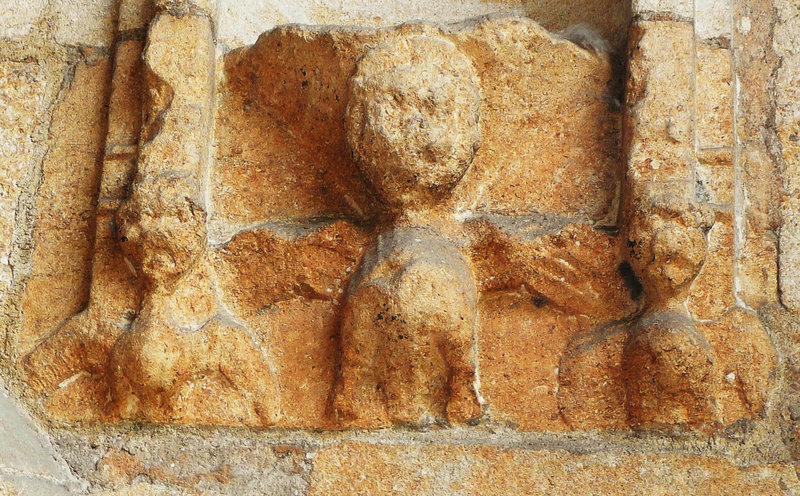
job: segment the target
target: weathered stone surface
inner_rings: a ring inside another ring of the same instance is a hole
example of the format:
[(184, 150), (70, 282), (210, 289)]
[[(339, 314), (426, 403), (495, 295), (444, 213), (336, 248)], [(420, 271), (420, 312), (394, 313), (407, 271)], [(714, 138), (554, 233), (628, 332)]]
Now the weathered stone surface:
[[(657, 21), (653, 22), (637, 22), (632, 26), (629, 38), (629, 76), (626, 96), (629, 115), (625, 140), (628, 151), (627, 173), (631, 181), (642, 183), (653, 181), (693, 181), (693, 152), (694, 146), (693, 123), (694, 75), (691, 65), (686, 62), (692, 59), (695, 46), (691, 24), (681, 22)], [(631, 193), (636, 196), (639, 188), (633, 184)]]
[[(623, 52), (627, 3), (611, 0), (584, 2), (333, 2), (121, 1), (116, 47), (110, 48), (110, 2), (81, 2), (9, 14), (5, 37), (27, 36), (25, 45), (1, 44), (0, 88), (10, 88), (6, 115), (14, 182), (0, 210), (17, 242), (0, 232), (22, 301), (20, 322), (14, 296), (0, 313), (0, 328), (13, 331), (3, 343), (2, 364), (21, 366), (20, 388), (60, 430), (58, 445), (77, 474), (92, 483), (92, 491), (125, 494), (307, 494), (355, 493), (533, 494), (537, 492), (779, 494), (799, 491), (789, 459), (800, 459), (797, 354), (788, 309), (776, 320), (779, 266), (784, 300), (791, 308), (794, 123), (794, 6), (774, 0), (781, 22), (771, 27), (773, 1), (634, 1), (629, 52)], [(446, 20), (489, 11), (524, 12), (560, 33), (553, 36), (528, 19), (495, 17), (448, 25), (389, 26), (402, 19)], [(354, 23), (368, 28), (286, 26), (265, 35), (253, 47), (227, 52), (269, 27), (261, 22)], [(60, 64), (70, 64), (49, 135), (45, 137)], [(279, 427), (265, 432), (199, 428), (208, 425)], [(48, 147), (41, 187), (36, 168)], [(599, 39), (577, 20), (599, 29)]]
[[(778, 241), (774, 232), (763, 225), (763, 215), (748, 215), (742, 219), (740, 228), (744, 231), (744, 239), (739, 251), (736, 287), (738, 297), (748, 306), (755, 309), (778, 301)], [(790, 229), (791, 225), (788, 221), (783, 224)], [(781, 267), (785, 266), (782, 262)]]
[[(472, 165), (454, 191), (449, 205), (464, 218), (483, 211), (511, 213), (539, 211), (613, 223), (615, 214), (613, 207), (616, 198), (618, 115), (608, 107), (615, 96), (613, 88), (613, 68), (606, 58), (581, 49), (568, 41), (554, 39), (531, 21), (501, 18), (465, 24), (440, 34), (431, 26), (407, 26), (399, 31), (381, 31), (359, 35), (346, 30), (304, 32), (298, 28), (279, 29), (262, 38), (252, 49), (229, 56), (228, 77), (252, 88), (251, 73), (255, 73), (258, 89), (250, 98), (282, 116), (291, 132), (307, 146), (325, 167), (321, 172), (331, 186), (340, 189), (339, 202), (349, 201), (344, 212), (359, 217), (374, 215), (375, 207), (363, 198), (361, 179), (354, 172), (342, 129), (316, 126), (316, 122), (338, 121), (344, 113), (348, 91), (346, 83), (366, 42), (380, 44), (394, 37), (426, 32), (450, 39), (476, 64), (482, 84), (481, 125), (484, 135)], [(292, 46), (315, 46), (314, 59), (298, 59)], [(502, 43), (491, 34), (500, 29), (512, 43)], [(293, 195), (302, 198), (308, 194), (301, 182)], [(553, 92), (536, 92), (539, 87), (554, 88)], [(572, 85), (582, 88), (580, 92), (566, 91)], [(542, 184), (539, 177), (550, 177), (554, 180)], [(521, 109), (511, 110), (521, 101), (526, 102)], [(512, 140), (515, 135), (525, 136), (525, 140)], [(310, 82), (325, 79), (325, 85)]]
[(6, 494), (10, 496), (39, 494), (58, 495), (72, 494), (82, 489), (82, 485), (73, 475), (62, 459), (54, 449), (46, 435), (37, 428), (30, 417), (10, 397), (4, 383), (0, 381), (0, 494)]
[(698, 38), (703, 39), (730, 40), (732, 37), (732, 0), (697, 0), (694, 5), (695, 27)]
[(36, 22), (44, 13), (48, 3), (48, 0), (10, 0), (0, 14), (0, 38), (19, 39), (25, 37), (31, 30)]
[(561, 358), (572, 336), (586, 324), (585, 320), (569, 315), (545, 305), (543, 301), (526, 291), (489, 293), (481, 299), (479, 310), (479, 362), (481, 393), (485, 400), (491, 419), (514, 426), (522, 430), (538, 430), (559, 431), (566, 429), (560, 414), (558, 401)]
[[(27, 353), (40, 341), (52, 333), (61, 322), (84, 307), (87, 301), (93, 242), (94, 214), (104, 140), (107, 88), (111, 62), (105, 57), (90, 56), (77, 64), (74, 77), (62, 91), (49, 128), (50, 146), (43, 164), (43, 177), (37, 201), (36, 226), (33, 235), (33, 269), (27, 281), (22, 301), (22, 325), (18, 335), (14, 337), (16, 351), (20, 356)], [(77, 118), (85, 127), (76, 127), (74, 123)], [(69, 195), (62, 194), (66, 188), (70, 191)]]
[(800, 81), (800, 46), (797, 41), (796, 33), (800, 27), (797, 16), (797, 6), (789, 2), (778, 2), (778, 20), (775, 27), (773, 46), (781, 62), (776, 77), (776, 89), (775, 104), (777, 135), (781, 148), (783, 191), (781, 206), (782, 227), (780, 233), (780, 256), (782, 301), (796, 312), (800, 307), (800, 279), (797, 268), (800, 261), (800, 231), (797, 227), (800, 217), (800, 213), (798, 196), (800, 191), (800, 126), (798, 96), (798, 81)]
[(697, 78), (697, 143), (702, 148), (715, 148), (733, 145), (733, 85), (732, 56), (731, 51), (723, 48), (711, 48), (702, 43), (698, 43), (696, 50)]
[(633, 0), (632, 5), (633, 14), (645, 14), (649, 13), (664, 14), (672, 14), (686, 19), (690, 19), (694, 17), (693, 2), (689, 0)]
[(117, 30), (122, 33), (138, 29), (142, 29), (146, 28), (153, 15), (155, 9), (152, 0), (121, 0), (119, 7), (118, 23)]
[(764, 405), (774, 386), (777, 355), (769, 336), (755, 313), (740, 309), (733, 309), (714, 323), (698, 325), (715, 353), (716, 374), (720, 385), (716, 394), (719, 421), (725, 424), (730, 424), (741, 418), (751, 418), (763, 411)]
[(690, 313), (697, 320), (709, 321), (717, 319), (735, 305), (734, 292), (734, 235), (730, 217), (726, 216), (714, 224), (708, 234), (708, 246), (704, 265), (690, 286), (687, 304)]
[(113, 40), (115, 25), (115, 12), (113, 0), (65, 0), (54, 3), (53, 9), (55, 36), (57, 42), (67, 45), (109, 46)]
[(713, 369), (714, 361), (713, 350), (694, 324), (686, 317), (678, 313), (654, 312), (638, 322), (627, 342), (623, 351), (622, 366), (629, 416), (634, 424), (652, 426), (680, 423), (710, 423), (714, 420), (713, 401)]
[(148, 432), (133, 433), (110, 437), (60, 437), (59, 442), (74, 470), (93, 483), (95, 490), (104, 489), (112, 493), (117, 490), (124, 494), (129, 491), (135, 494), (173, 494), (246, 496), (257, 494), (305, 494), (309, 465), (303, 449), (291, 443), (267, 443), (256, 435), (231, 437), (221, 432), (190, 433)]
[[(45, 68), (35, 62), (2, 61), (0, 65), (0, 79), (3, 83), (0, 87), (0, 100), (5, 111), (0, 116), (0, 170), (4, 179), (0, 188), (0, 262), (0, 298), (3, 300), (12, 282), (12, 270), (10, 263), (18, 200), (23, 189), (25, 176), (35, 163), (40, 160), (45, 147), (42, 137), (47, 124), (44, 120), (46, 110), (50, 104), (48, 90), (48, 74)], [(13, 12), (13, 9), (3, 9), (7, 12)]]
[(640, 454), (600, 454), (576, 455), (561, 451), (542, 451), (447, 445), (410, 446), (358, 443), (342, 443), (320, 451), (314, 456), (310, 494), (323, 495), (340, 492), (357, 495), (407, 494), (481, 494), (492, 493), (513, 495), (562, 494), (601, 495), (654, 494), (693, 494), (724, 495), (734, 493), (760, 495), (792, 494), (800, 490), (800, 484), (791, 464), (759, 464), (748, 467), (738, 467), (722, 459), (691, 456)]
[(734, 200), (734, 191), (735, 187), (734, 176), (734, 153), (732, 148), (719, 148), (698, 151), (697, 156), (696, 172), (697, 178), (697, 197), (699, 201), (706, 202), (717, 205), (733, 206)]
[(623, 352), (628, 336), (628, 325), (607, 325), (588, 333), (575, 336), (561, 359), (559, 367), (559, 376), (558, 399), (564, 421), (570, 428), (583, 430), (599, 428), (604, 429), (620, 429), (628, 426), (628, 413), (626, 401), (625, 381), (623, 375)]

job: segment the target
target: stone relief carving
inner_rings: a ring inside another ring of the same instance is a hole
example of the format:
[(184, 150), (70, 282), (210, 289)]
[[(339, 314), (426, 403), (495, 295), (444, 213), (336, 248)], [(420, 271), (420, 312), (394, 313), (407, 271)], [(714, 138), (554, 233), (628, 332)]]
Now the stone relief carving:
[[(211, 21), (201, 14), (158, 13), (149, 28), (140, 81), (143, 87), (141, 133), (135, 138), (135, 173), (125, 188), (101, 200), (91, 302), (23, 360), (32, 381), (44, 395), (76, 383), (90, 397), (87, 419), (337, 428), (477, 422), (491, 418), (521, 425), (526, 417), (505, 414), (491, 385), (484, 388), (483, 370), (492, 370), (491, 360), (513, 352), (489, 317), (501, 311), (490, 294), (510, 294), (528, 322), (510, 334), (540, 334), (549, 369), (539, 372), (552, 415), (539, 429), (624, 428), (632, 425), (721, 424), (720, 403), (739, 407), (730, 419), (757, 415), (765, 399), (754, 392), (771, 381), (775, 353), (758, 321), (739, 309), (726, 314), (749, 328), (735, 338), (760, 351), (752, 369), (739, 368), (737, 386), (720, 385), (730, 366), (716, 354), (703, 326), (685, 307), (694, 283), (707, 263), (708, 235), (716, 214), (683, 193), (664, 185), (684, 184), (674, 178), (641, 178), (636, 140), (659, 140), (630, 130), (647, 127), (640, 103), (650, 95), (632, 66), (624, 117), (627, 135), (621, 139), (622, 116), (616, 90), (620, 77), (610, 58), (549, 34), (527, 18), (490, 17), (448, 27), (417, 23), (384, 30), (284, 26), (264, 35), (253, 45), (216, 59)], [(672, 144), (687, 142), (683, 128), (658, 129)], [(486, 383), (497, 384), (516, 372), (501, 372)], [(122, 176), (107, 164), (104, 175)]]

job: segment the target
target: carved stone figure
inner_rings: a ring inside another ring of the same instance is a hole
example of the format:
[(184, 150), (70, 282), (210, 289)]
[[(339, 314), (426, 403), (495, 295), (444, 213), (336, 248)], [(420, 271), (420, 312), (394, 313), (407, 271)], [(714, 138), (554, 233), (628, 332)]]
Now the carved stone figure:
[[(476, 307), (479, 290), (527, 286), (544, 300), (558, 306), (591, 314), (605, 307), (632, 308), (620, 277), (614, 270), (612, 243), (604, 244), (603, 235), (584, 224), (541, 226), (541, 234), (526, 238), (507, 233), (487, 218), (458, 222), (444, 200), (467, 171), (479, 146), (481, 93), (478, 78), (470, 60), (449, 40), (428, 33), (406, 36), (374, 48), (362, 58), (350, 82), (352, 94), (346, 115), (347, 140), (358, 165), (383, 202), (383, 226), (350, 285), (341, 325), (342, 366), (333, 407), (343, 421), (380, 422), (382, 406), (393, 423), (425, 424), (435, 421), (468, 422), (482, 415), (476, 368)], [(507, 256), (473, 270), (472, 259), (483, 260), (501, 251)], [(562, 262), (572, 271), (555, 269)]]
[(475, 337), (477, 292), (467, 260), (437, 229), (434, 222), (448, 219), (435, 211), (440, 201), (462, 177), (472, 161), (480, 139), (480, 93), (478, 77), (469, 60), (448, 40), (417, 34), (368, 51), (351, 80), (352, 95), (346, 118), (348, 142), (360, 167), (386, 206), (387, 226), (378, 236), (377, 243), (369, 250), (350, 285), (341, 329), (342, 367), (335, 405), (339, 415), (361, 417), (373, 414), (367, 406), (376, 401), (385, 401), (391, 419), (398, 422), (423, 423), (444, 418), (457, 423), (477, 418), (481, 411), (477, 391)]
[(636, 424), (662, 424), (692, 422), (711, 422), (714, 418), (714, 363), (712, 350), (706, 339), (697, 329), (684, 306), (688, 289), (702, 268), (706, 252), (706, 233), (713, 220), (708, 213), (673, 196), (668, 195), (652, 199), (652, 204), (641, 214), (635, 215), (627, 227), (628, 259), (642, 284), (649, 306), (632, 327), (622, 357), (629, 418)]
[(773, 382), (776, 354), (756, 314), (733, 300), (733, 230), (729, 206), (704, 203), (695, 190), (694, 120), (685, 102), (695, 101), (687, 59), (663, 51), (674, 33), (693, 51), (691, 28), (676, 26), (633, 32), (625, 103), (621, 105), (622, 71), (598, 44), (570, 41), (525, 18), (488, 16), (450, 25), (414, 23), (383, 29), (286, 25), (263, 34), (255, 44), (218, 55), (211, 18), (176, 10), (170, 2), (157, 8), (144, 41), (122, 38), (115, 69), (89, 304), (42, 339), (22, 360), (28, 379), (47, 409), (71, 419), (266, 426), (314, 429), (492, 421), (524, 430), (563, 430), (724, 423), (760, 415)]

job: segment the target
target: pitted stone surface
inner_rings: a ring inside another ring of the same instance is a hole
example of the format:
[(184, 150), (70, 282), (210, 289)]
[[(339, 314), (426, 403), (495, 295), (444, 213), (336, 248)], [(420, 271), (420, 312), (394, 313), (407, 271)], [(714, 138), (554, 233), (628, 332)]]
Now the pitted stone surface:
[[(787, 0), (503, 1), (380, 2), (155, 0), (78, 0), (16, 8), (0, 15), (0, 167), (11, 179), (0, 190), (0, 369), (41, 418), (72, 469), (91, 484), (92, 493), (137, 494), (525, 493), (580, 488), (582, 493), (687, 493), (797, 494), (796, 464), (800, 457), (800, 377), (797, 373), (798, 318), (794, 311), (795, 107), (797, 8)], [(0, 468), (0, 494), (36, 482), (56, 487), (58, 479)], [(506, 15), (466, 19), (490, 11)]]

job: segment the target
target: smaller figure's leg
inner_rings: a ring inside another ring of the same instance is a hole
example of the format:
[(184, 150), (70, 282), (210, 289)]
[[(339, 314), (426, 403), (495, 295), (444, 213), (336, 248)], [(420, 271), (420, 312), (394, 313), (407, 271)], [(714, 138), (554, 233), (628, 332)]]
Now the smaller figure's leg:
[(686, 423), (701, 423), (712, 422), (714, 418), (713, 357), (710, 346), (688, 318), (678, 313), (656, 312), (642, 319), (633, 330), (624, 348), (622, 360), (629, 419), (633, 425), (664, 425)]
[(387, 322), (382, 329), (384, 345), (380, 352), (382, 364), (378, 364), (383, 382), (387, 408), (394, 421), (399, 423), (423, 425), (430, 424), (443, 417), (447, 400), (446, 365), (444, 358), (435, 347), (436, 335), (441, 331), (433, 326), (422, 323), (410, 324), (407, 320), (409, 308), (404, 303), (395, 301), (388, 308)]
[(276, 379), (269, 366), (262, 351), (244, 329), (223, 325), (216, 319), (209, 322), (202, 331), (207, 333), (206, 339), (208, 340), (210, 365), (217, 368), (230, 382), (235, 390), (250, 401), (256, 414), (264, 425), (272, 425), (276, 423), (280, 414), (278, 386)]

